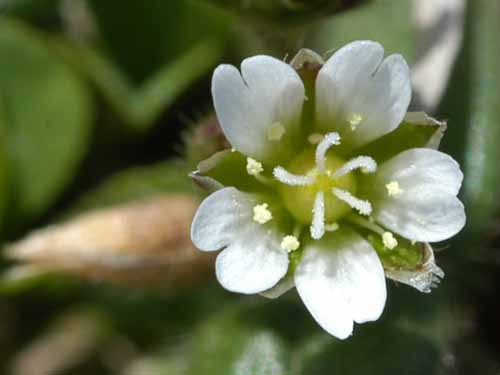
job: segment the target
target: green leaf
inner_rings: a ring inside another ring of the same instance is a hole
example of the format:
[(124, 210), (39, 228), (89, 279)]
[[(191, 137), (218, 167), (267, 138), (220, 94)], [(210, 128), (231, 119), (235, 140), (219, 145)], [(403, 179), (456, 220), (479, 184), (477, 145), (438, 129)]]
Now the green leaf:
[(15, 210), (21, 218), (34, 218), (48, 207), (71, 179), (86, 150), (92, 111), (92, 104), (87, 90), (73, 73), (55, 56), (51, 54), (39, 36), (33, 31), (19, 23), (2, 18), (0, 24), (0, 99), (3, 105), (10, 175), (16, 190)]
[(42, 19), (52, 19), (56, 18), (58, 0), (3, 0), (0, 4), (0, 11), (5, 11), (6, 14), (34, 21)]
[(311, 19), (320, 17), (324, 17), (334, 13), (338, 13), (367, 2), (366, 0), (337, 1), (325, 0), (248, 0), (244, 1), (224, 0), (210, 0), (212, 3), (220, 5), (232, 10), (238, 11), (245, 15), (250, 15), (254, 17), (274, 19), (282, 24), (293, 22), (307, 22)]
[(8, 204), (8, 197), (9, 193), (8, 184), (8, 178), (6, 144), (5, 132), (4, 115), (2, 111), (2, 102), (0, 99), (0, 238), (2, 234), (3, 224)]
[[(221, 58), (224, 51), (228, 23), (225, 15), (198, 2), (188, 0), (139, 2), (134, 0), (116, 1), (105, 1), (89, 0), (88, 3), (93, 11), (101, 34), (104, 49), (98, 50), (94, 47), (74, 43), (63, 40), (55, 40), (54, 45), (64, 57), (93, 83), (113, 109), (130, 129), (138, 131), (147, 130), (168, 107), (197, 80), (209, 73)], [(116, 9), (120, 9), (120, 16), (116, 17)]]
[(188, 176), (189, 170), (185, 162), (178, 160), (172, 160), (152, 165), (131, 168), (118, 173), (109, 177), (102, 182), (96, 189), (85, 194), (73, 205), (71, 212), (104, 207), (127, 202), (151, 197), (159, 194), (172, 193), (195, 194), (197, 191), (194, 184)]
[(498, 35), (500, 35), (500, 25), (497, 18), (500, 13), (500, 5), (499, 1), (479, 0), (468, 3), (464, 47), (458, 59), (445, 100), (442, 104), (441, 112), (449, 118), (449, 130), (443, 144), (461, 163), (465, 175), (462, 193), (468, 216), (468, 233), (476, 239), (484, 232), (498, 208), (498, 198), (500, 194), (500, 169), (498, 165), (500, 158), (500, 149), (497, 144), (500, 137), (500, 68), (500, 49), (491, 46), (498, 46)]
[(132, 130), (147, 130), (153, 123), (177, 98), (183, 92), (196, 80), (209, 72), (220, 58), (223, 50), (221, 43), (217, 40), (208, 38), (202, 40), (172, 61), (166, 64), (138, 87), (134, 87), (128, 78), (108, 59), (101, 53), (94, 49), (83, 45), (75, 45), (62, 40), (55, 40), (53, 46), (65, 59), (90, 81), (94, 84), (113, 109)]
[[(93, 0), (86, 0), (93, 14), (106, 48), (113, 60), (133, 82), (138, 83), (143, 81), (168, 62), (176, 59), (202, 40), (206, 38), (219, 39), (227, 33), (228, 21), (227, 15), (199, 1), (187, 0), (166, 1), (156, 0), (145, 2), (133, 0), (111, 0), (107, 1)], [(116, 17), (118, 7), (120, 16)]]
[[(354, 40), (364, 40), (368, 39), (378, 41), (384, 46), (386, 55), (393, 53), (400, 53), (411, 63), (414, 58), (414, 38), (411, 14), (412, 0), (379, 0), (333, 17), (318, 31), (314, 47), (318, 51), (322, 52), (335, 50)], [(383, 21), (390, 20), (390, 22)]]

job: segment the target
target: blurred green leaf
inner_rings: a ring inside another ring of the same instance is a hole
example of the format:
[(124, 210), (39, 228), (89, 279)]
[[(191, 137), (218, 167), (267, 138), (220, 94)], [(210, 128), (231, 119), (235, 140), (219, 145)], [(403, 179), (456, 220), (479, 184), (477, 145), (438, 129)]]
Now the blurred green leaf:
[[(205, 39), (220, 39), (227, 32), (228, 20), (225, 14), (199, 1), (187, 0), (166, 1), (162, 0), (150, 0), (146, 2), (131, 0), (86, 0), (94, 16), (106, 48), (113, 60), (133, 82), (138, 83), (142, 82), (167, 63), (174, 61)], [(115, 16), (118, 8), (120, 16)]]
[[(447, 304), (446, 289), (430, 296), (405, 287), (400, 288), (390, 287), (388, 291), (390, 297), (383, 316), (376, 322), (356, 326), (352, 337), (343, 341), (339, 340), (323, 331), (314, 321), (295, 293), (272, 301), (247, 297), (237, 303), (223, 305), (197, 329), (191, 339), (193, 347), (189, 374), (248, 374), (239, 367), (241, 363), (252, 363), (255, 367), (248, 367), (250, 374), (303, 374), (312, 375), (335, 374), (381, 374), (385, 375), (416, 374), (432, 374), (440, 362), (442, 353), (446, 352), (461, 329), (451, 314)], [(275, 372), (264, 372), (274, 366)]]
[(415, 36), (413, 32), (411, 14), (412, 0), (378, 0), (366, 5), (338, 15), (330, 19), (319, 29), (314, 45), (315, 49), (321, 52), (334, 50), (354, 40), (364, 40), (368, 39), (380, 42), (385, 47), (385, 54), (398, 53), (402, 54), (409, 63), (414, 61)]
[(0, 99), (4, 105), (5, 128), (7, 140), (7, 151), (10, 165), (9, 174), (15, 187), (15, 209), (18, 216), (23, 219), (36, 217), (50, 205), (72, 177), (86, 149), (92, 114), (92, 104), (86, 88), (73, 73), (55, 56), (50, 53), (44, 43), (36, 33), (19, 23), (3, 18), (0, 22)]
[(27, 19), (34, 21), (40, 18), (53, 18), (59, 0), (2, 0), (0, 3), (0, 12), (4, 11), (6, 14)]
[(152, 165), (144, 166), (127, 169), (112, 176), (103, 181), (96, 189), (85, 194), (73, 205), (71, 211), (77, 211), (104, 207), (127, 202), (151, 197), (155, 195), (170, 193), (175, 193), (194, 194), (198, 191), (188, 175), (190, 171), (185, 162), (180, 160), (172, 160)]
[(0, 98), (0, 237), (1, 237), (3, 226), (3, 222), (5, 219), (5, 214), (7, 209), (8, 199), (8, 191), (7, 160), (6, 146), (5, 131), (5, 123), (4, 125), (5, 118), (3, 113), (2, 102)]
[(300, 370), (296, 373), (312, 375), (334, 374), (351, 375), (368, 374), (379, 375), (400, 374), (411, 375), (432, 374), (435, 367), (439, 360), (439, 349), (428, 340), (415, 332), (409, 332), (395, 327), (385, 326), (383, 330), (379, 323), (375, 323), (380, 326), (372, 326), (364, 327), (347, 340), (343, 342), (333, 339), (325, 334), (312, 338), (304, 347), (300, 360)]
[(498, 18), (500, 14), (500, 1), (479, 0), (468, 3), (464, 48), (459, 58), (440, 112), (449, 118), (449, 129), (444, 139), (446, 148), (461, 162), (465, 176), (463, 188), (463, 198), (468, 214), (468, 232), (476, 238), (481, 235), (488, 226), (492, 217), (498, 208), (498, 198), (500, 194), (500, 169), (498, 165), (500, 158), (500, 149), (497, 144), (500, 137), (500, 69), (500, 48), (498, 48), (500, 29)]
[[(221, 58), (229, 25), (224, 15), (210, 7), (188, 0), (169, 2), (156, 0), (145, 2), (139, 2), (134, 0), (116, 1), (104, 1), (88, 0), (98, 25), (104, 48), (100, 50), (90, 46), (61, 40), (56, 41), (54, 45), (65, 58), (88, 78), (104, 96), (113, 109), (132, 130), (145, 130), (152, 126), (155, 120), (188, 88), (197, 80), (207, 74)], [(120, 9), (120, 16), (116, 18), (116, 9)]]
[(465, 174), (464, 187), (464, 198), (468, 209), (469, 217), (468, 223), (473, 230), (480, 231), (487, 226), (495, 211), (499, 207), (498, 200), (500, 193), (500, 169), (498, 163), (500, 159), (500, 149), (497, 144), (500, 137), (500, 69), (500, 50), (499, 46), (500, 25), (498, 21), (500, 14), (500, 1), (478, 0), (470, 3), (471, 8), (468, 15), (470, 24), (469, 35), (470, 41), (471, 63), (469, 101), (470, 99), (469, 115), (466, 121), (468, 126), (464, 170)]
[(278, 20), (282, 23), (298, 22), (308, 22), (311, 18), (324, 17), (334, 13), (340, 12), (367, 2), (366, 0), (246, 0), (242, 1), (226, 0), (207, 0), (213, 3), (233, 10), (239, 11), (245, 15), (249, 14), (256, 17), (271, 18)]
[(71, 44), (60, 40), (53, 44), (64, 57), (69, 62), (90, 80), (104, 96), (115, 111), (121, 116), (122, 120), (134, 130), (147, 130), (162, 112), (173, 103), (175, 99), (197, 79), (209, 72), (220, 58), (223, 50), (222, 45), (215, 39), (204, 39), (157, 71), (139, 87), (134, 87), (129, 80), (114, 64), (95, 49), (82, 45)]
[(288, 350), (283, 340), (274, 332), (270, 329), (253, 324), (241, 316), (241, 306), (231, 306), (203, 324), (193, 339), (195, 344), (192, 361), (191, 374), (244, 375), (282, 375), (289, 373), (289, 359), (287, 355)]

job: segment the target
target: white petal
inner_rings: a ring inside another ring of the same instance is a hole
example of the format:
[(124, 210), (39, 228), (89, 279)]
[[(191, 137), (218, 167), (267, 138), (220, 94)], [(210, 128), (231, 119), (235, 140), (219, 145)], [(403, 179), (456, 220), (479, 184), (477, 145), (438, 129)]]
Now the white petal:
[(243, 193), (232, 187), (227, 187), (213, 193), (202, 202), (195, 215), (191, 229), (191, 238), (196, 247), (204, 251), (214, 251), (226, 247), (216, 259), (216, 275), (222, 286), (231, 291), (250, 294), (264, 291), (272, 287), (286, 274), (288, 266), (288, 253), (280, 247), (281, 236), (271, 224), (263, 225), (254, 222), (252, 218), (254, 205), (260, 202), (253, 196)]
[(202, 251), (216, 251), (230, 244), (232, 240), (238, 236), (242, 228), (252, 223), (253, 208), (258, 202), (249, 195), (243, 193), (232, 187), (228, 187), (219, 190), (208, 196), (200, 205), (194, 217), (191, 229), (191, 238), (195, 246)]
[(216, 275), (218, 280), (223, 287), (230, 291), (247, 294), (252, 294), (262, 292), (271, 288), (276, 285), (281, 278), (286, 274), (288, 267), (288, 257), (287, 252), (280, 247), (281, 238), (276, 231), (267, 230), (257, 224), (246, 227), (231, 243), (228, 247), (219, 254), (216, 260)]
[(277, 154), (287, 151), (285, 147), (276, 147), (278, 142), (269, 140), (268, 130), (273, 124), (280, 123), (285, 129), (283, 140), (279, 141), (278, 145), (286, 144), (285, 140), (294, 135), (300, 118), (304, 96), (304, 86), (298, 74), (287, 64), (277, 59), (267, 56), (255, 56), (244, 60), (241, 66), (241, 73), (232, 65), (221, 65), (215, 70), (212, 81), (212, 92), (215, 109), (223, 130), (230, 143), (239, 151), (260, 161), (264, 161), (275, 158)]
[(360, 323), (377, 320), (383, 311), (386, 299), (386, 290), (384, 272), (380, 261), (375, 251), (368, 242), (354, 232), (341, 230), (334, 233), (325, 235), (322, 240), (310, 242), (304, 249), (304, 254), (295, 273), (295, 282), (298, 293), (306, 306), (320, 326), (333, 335), (343, 340), (352, 334), (353, 321)]
[[(392, 55), (383, 60), (384, 50), (380, 44), (370, 41), (357, 41), (349, 44), (340, 49), (329, 59), (319, 72), (316, 83), (316, 115), (321, 131), (340, 131), (344, 146), (358, 147), (371, 141), (393, 130), (400, 124), (406, 113), (411, 97), (410, 71), (403, 57), (399, 55)], [(357, 116), (360, 121), (352, 130), (348, 121), (350, 116)]]
[[(411, 240), (422, 242), (435, 242), (447, 239), (459, 232), (465, 224), (465, 214), (463, 205), (456, 196), (460, 188), (463, 179), (463, 175), (456, 161), (448, 155), (432, 149), (421, 148), (408, 150), (399, 154), (381, 165), (375, 176), (373, 184), (376, 187), (369, 197), (373, 204), (373, 215), (375, 219), (389, 229)], [(402, 192), (396, 196), (389, 196), (385, 190), (385, 185), (393, 181), (397, 182)]]

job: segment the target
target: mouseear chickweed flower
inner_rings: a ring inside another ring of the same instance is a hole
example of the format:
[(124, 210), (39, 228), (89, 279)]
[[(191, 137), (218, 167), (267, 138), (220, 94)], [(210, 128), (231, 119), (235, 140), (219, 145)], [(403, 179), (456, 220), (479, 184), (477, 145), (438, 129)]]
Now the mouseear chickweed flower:
[(199, 207), (192, 223), (191, 236), (195, 245), (202, 251), (222, 251), (216, 259), (216, 276), (223, 287), (231, 291), (248, 294), (258, 293), (273, 298), (295, 286), (303, 302), (319, 325), (341, 340), (352, 334), (353, 324), (377, 320), (383, 311), (386, 299), (386, 277), (428, 292), (445, 275), (435, 263), (430, 243), (445, 240), (456, 234), (465, 224), (464, 207), (457, 197), (463, 176), (457, 163), (449, 156), (436, 150), (446, 126), (420, 112), (407, 113), (411, 95), (409, 68), (401, 55), (392, 55), (384, 58), (383, 46), (373, 41), (356, 41), (341, 48), (326, 61), (310, 50), (302, 50), (289, 64), (268, 56), (255, 56), (243, 60), (240, 71), (232, 65), (220, 65), (213, 74), (212, 93), (216, 112), (224, 133), (233, 148), (218, 153), (201, 163), (191, 177), (212, 192)]

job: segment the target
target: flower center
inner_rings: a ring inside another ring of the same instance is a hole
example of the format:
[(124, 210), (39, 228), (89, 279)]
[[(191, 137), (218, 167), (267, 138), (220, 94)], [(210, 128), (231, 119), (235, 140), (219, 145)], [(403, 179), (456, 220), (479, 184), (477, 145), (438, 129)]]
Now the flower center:
[(289, 211), (300, 223), (311, 223), (311, 236), (315, 239), (321, 238), (326, 229), (335, 227), (335, 222), (347, 214), (353, 209), (357, 210), (361, 215), (370, 215), (372, 210), (370, 202), (360, 199), (355, 196), (357, 186), (355, 176), (352, 172), (358, 168), (363, 173), (374, 173), (378, 165), (373, 159), (367, 156), (359, 156), (346, 161), (329, 151), (332, 146), (339, 145), (341, 140), (338, 133), (333, 132), (325, 135), (315, 149), (308, 148), (297, 156), (284, 168), (280, 166), (273, 169), (273, 176), (282, 183), (279, 190), (285, 205)]
[(346, 214), (351, 210), (350, 206), (332, 194), (327, 194), (334, 188), (344, 189), (355, 195), (356, 189), (356, 180), (353, 174), (347, 174), (334, 180), (331, 175), (345, 164), (344, 160), (330, 152), (325, 162), (325, 171), (319, 171), (315, 162), (315, 155), (313, 149), (306, 149), (291, 161), (286, 167), (287, 170), (294, 174), (310, 177), (312, 181), (311, 185), (298, 186), (282, 184), (279, 190), (285, 206), (298, 221), (309, 224), (313, 218), (312, 208), (314, 205), (317, 193), (321, 192), (325, 192), (324, 201), (325, 221), (330, 222), (335, 222)]

